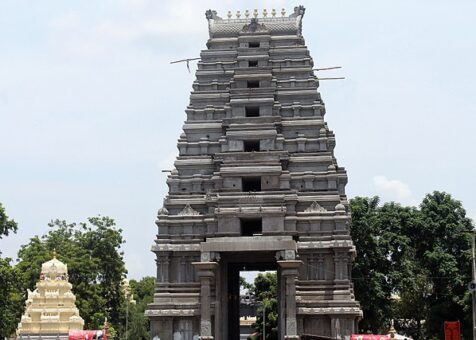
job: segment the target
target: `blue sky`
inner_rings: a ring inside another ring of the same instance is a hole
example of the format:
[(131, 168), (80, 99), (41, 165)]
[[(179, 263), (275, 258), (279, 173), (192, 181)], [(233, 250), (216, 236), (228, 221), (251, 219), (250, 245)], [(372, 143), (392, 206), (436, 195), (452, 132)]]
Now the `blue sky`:
[[(155, 217), (166, 191), (165, 177), (161, 170), (171, 168), (194, 77), (183, 64), (169, 65), (169, 61), (198, 56), (208, 37), (205, 9), (214, 8), (224, 17), (227, 10), (286, 8), (289, 12), (299, 3), (287, 1), (145, 1), (17, 1), (1, 0), (0, 6), (0, 200), (19, 225), (18, 234), (0, 240), (0, 249), (5, 255), (14, 257), (20, 245), (26, 243), (30, 237), (47, 232), (47, 223), (55, 217), (77, 222), (98, 214), (112, 216), (123, 229), (127, 242), (124, 249), (130, 276), (134, 278), (154, 274), (155, 262), (149, 250), (156, 232)], [(476, 19), (476, 1), (405, 0), (371, 1), (336, 0), (332, 1), (300, 1), (307, 8), (302, 27), (306, 41), (317, 67), (341, 65), (343, 69), (326, 73), (321, 76), (345, 76), (347, 80), (321, 82), (320, 90), (327, 107), (326, 119), (337, 138), (336, 156), (340, 165), (348, 169), (347, 195), (380, 195), (383, 200), (393, 200), (406, 204), (417, 204), (425, 194), (434, 190), (444, 190), (461, 200), (472, 218), (476, 217), (475, 187), (476, 108), (473, 102), (476, 88)]]

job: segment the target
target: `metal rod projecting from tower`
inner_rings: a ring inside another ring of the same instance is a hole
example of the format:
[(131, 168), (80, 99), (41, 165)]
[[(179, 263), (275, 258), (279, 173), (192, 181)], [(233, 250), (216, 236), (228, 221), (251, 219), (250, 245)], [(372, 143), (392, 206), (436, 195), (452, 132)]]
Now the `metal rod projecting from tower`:
[[(334, 67), (316, 68), (311, 70), (316, 71), (324, 71), (337, 69), (341, 69), (343, 67), (341, 66), (334, 66)], [(346, 78), (344, 77), (324, 77), (322, 78), (318, 78), (319, 81), (324, 80), (342, 80)]]
[(322, 71), (327, 70), (340, 69), (343, 67), (341, 66), (336, 66), (334, 67), (318, 68), (312, 69), (315, 71)]
[(169, 63), (172, 64), (183, 62), (187, 62), (186, 63), (187, 68), (190, 74), (191, 71), (190, 70), (189, 62), (192, 61), (202, 59), (199, 57), (197, 58), (190, 58), (179, 60), (173, 61)]
[[(190, 58), (178, 60), (170, 62), (170, 64), (173, 64), (182, 62), (186, 62), (186, 64), (189, 74), (191, 71), (189, 62), (192, 61), (202, 59), (199, 57), (197, 58)], [(336, 67), (317, 68), (312, 70), (315, 71), (322, 71), (329, 70), (340, 69), (343, 67), (339, 66), (334, 66)], [(318, 80), (342, 80), (346, 78), (344, 77), (326, 77), (322, 78), (318, 78)]]
[(316, 78), (320, 81), (321, 80), (342, 80), (346, 78), (344, 77), (326, 77), (324, 78)]

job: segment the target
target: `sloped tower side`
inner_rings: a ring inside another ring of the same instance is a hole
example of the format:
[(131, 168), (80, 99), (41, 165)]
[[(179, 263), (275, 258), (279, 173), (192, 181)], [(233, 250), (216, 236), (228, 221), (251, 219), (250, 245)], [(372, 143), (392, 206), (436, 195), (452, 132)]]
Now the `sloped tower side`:
[(167, 180), (169, 192), (158, 214), (158, 233), (152, 251), (156, 254), (157, 280), (155, 296), (146, 313), (151, 322), (151, 335), (164, 339), (235, 339), (233, 312), (232, 272), (238, 262), (253, 265), (261, 262), (278, 270), (279, 288), (279, 339), (296, 339), (302, 334), (341, 336), (352, 334), (361, 315), (359, 304), (355, 301), (351, 279), (351, 263), (355, 253), (349, 230), (350, 215), (345, 190), (347, 177), (345, 169), (338, 166), (334, 156), (335, 136), (324, 121), (325, 107), (317, 90), (319, 83), (313, 71), (313, 62), (302, 36), (302, 20), (305, 9), (300, 5), (290, 16), (272, 11), (258, 18), (256, 13), (221, 19), (215, 11), (207, 11), (210, 38), (201, 54), (183, 132), (178, 141), (179, 155)]

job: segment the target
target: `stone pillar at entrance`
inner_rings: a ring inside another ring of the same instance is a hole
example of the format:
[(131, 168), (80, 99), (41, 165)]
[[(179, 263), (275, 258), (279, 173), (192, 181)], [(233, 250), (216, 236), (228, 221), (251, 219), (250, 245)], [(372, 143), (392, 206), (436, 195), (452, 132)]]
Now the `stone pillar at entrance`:
[(209, 256), (203, 256), (207, 254), (202, 254), (202, 262), (194, 262), (193, 265), (195, 266), (200, 283), (200, 340), (213, 340), (214, 338), (212, 334), (211, 305), (211, 285), (215, 275), (215, 271), (218, 266), (218, 262), (212, 262)]
[(289, 260), (282, 260), (277, 262), (281, 269), (281, 274), (282, 282), (285, 286), (285, 334), (284, 339), (289, 340), (297, 340), (301, 338), (297, 334), (296, 307), (296, 289), (295, 282), (298, 276), (298, 269), (302, 263), (302, 261), (291, 259)]

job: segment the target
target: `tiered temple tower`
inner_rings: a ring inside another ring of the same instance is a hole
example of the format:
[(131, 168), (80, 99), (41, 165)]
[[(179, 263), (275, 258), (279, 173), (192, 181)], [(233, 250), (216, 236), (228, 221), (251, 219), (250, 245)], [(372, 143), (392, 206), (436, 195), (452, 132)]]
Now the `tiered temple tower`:
[(263, 18), (258, 18), (258, 13), (237, 13), (237, 18), (220, 18), (215, 11), (206, 11), (209, 29), (208, 49), (202, 51), (182, 133), (178, 141), (179, 155), (167, 180), (169, 192), (158, 214), (158, 234), (152, 250), (157, 256), (157, 282), (154, 300), (146, 312), (151, 322), (151, 335), (163, 339), (208, 339), (233, 340), (239, 338), (239, 270), (278, 270), (279, 339), (298, 339), (302, 333), (337, 337), (352, 334), (362, 311), (354, 298), (351, 276), (351, 264), (355, 251), (349, 232), (350, 215), (345, 190), (347, 176), (344, 168), (338, 166), (334, 156), (335, 136), (324, 121), (325, 107), (317, 90), (319, 83), (313, 71), (313, 61), (302, 37), (302, 20), (305, 10), (301, 5), (290, 14), (263, 11)]
[(60, 261), (55, 257), (51, 260), (44, 263), (41, 270), (40, 279), (37, 283), (34, 291), (28, 290), (28, 297), (26, 301), (26, 310), (22, 317), (17, 331), (18, 339), (67, 339), (70, 330), (82, 330), (84, 325), (84, 320), (79, 316), (79, 312), (75, 304), (76, 298), (72, 291), (72, 285), (68, 281), (68, 274), (67, 265)]

